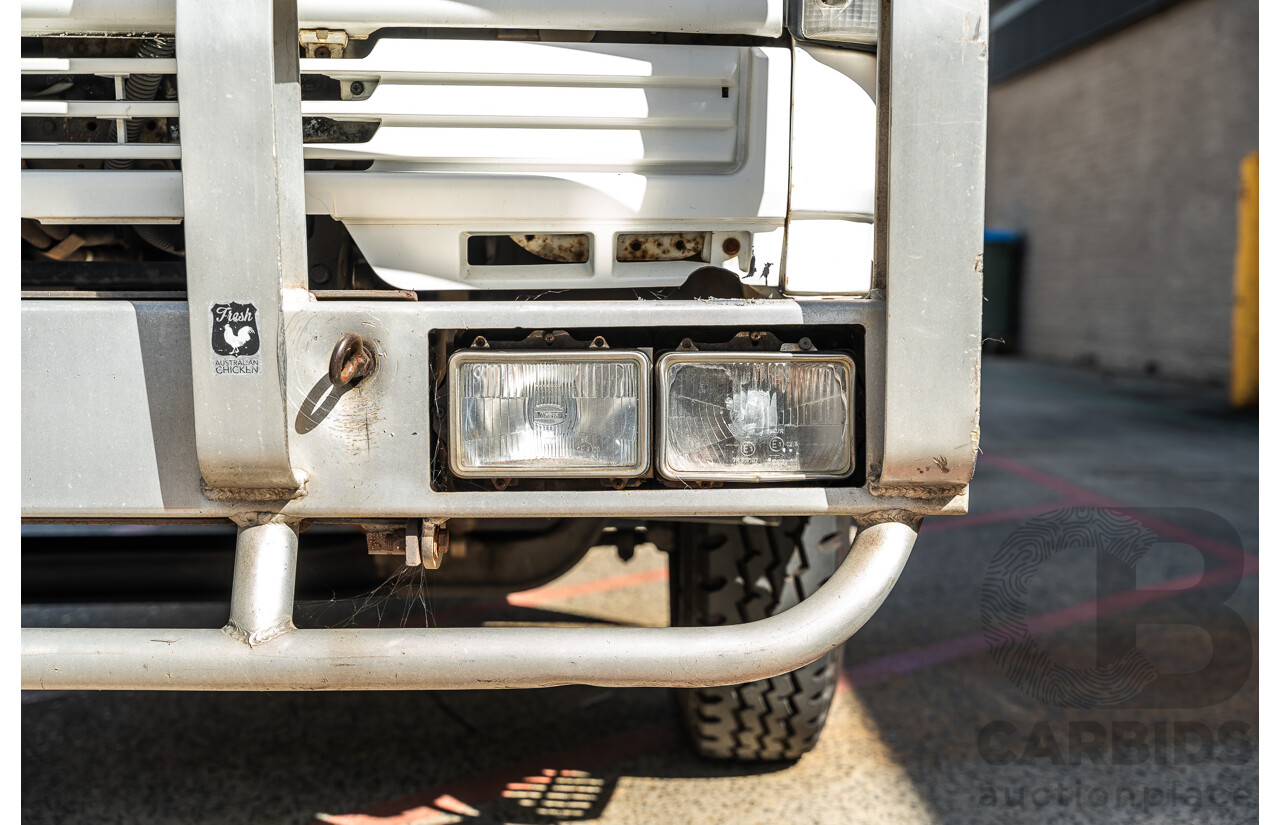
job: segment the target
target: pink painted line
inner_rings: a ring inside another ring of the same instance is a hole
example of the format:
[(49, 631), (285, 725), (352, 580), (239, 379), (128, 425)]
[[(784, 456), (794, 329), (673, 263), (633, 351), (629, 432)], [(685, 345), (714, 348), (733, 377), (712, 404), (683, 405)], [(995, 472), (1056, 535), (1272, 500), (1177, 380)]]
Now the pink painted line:
[(662, 567), (643, 571), (557, 587), (546, 587), (510, 594), (505, 598), (509, 604), (522, 607), (534, 607), (558, 600), (611, 591), (667, 580), (668, 576), (668, 568)]
[[(1053, 490), (1071, 498), (1074, 502), (1071, 506), (1094, 506), (1111, 509), (1127, 510), (1131, 508), (1118, 502), (1050, 474), (1009, 458), (984, 452), (978, 461), (1019, 476), (1048, 489)], [(1170, 539), (1198, 547), (1229, 561), (1246, 563), (1257, 557), (1230, 544), (1206, 537), (1173, 523), (1145, 514), (1129, 513), (1133, 520)]]
[(434, 611), (433, 616), (438, 626), (444, 626), (445, 622), (456, 622), (469, 617), (498, 612), (509, 606), (528, 608), (539, 607), (558, 600), (580, 596), (629, 588), (667, 579), (669, 573), (665, 567), (630, 573), (575, 584), (552, 587), (542, 587), (510, 594), (503, 598), (492, 598), (475, 601)]
[[(1257, 559), (1245, 563), (1243, 572), (1230, 568), (1214, 568), (1201, 575), (1188, 575), (1167, 580), (1156, 587), (1140, 588), (1109, 595), (1029, 618), (1027, 622), (1028, 629), (1035, 634), (1042, 634), (1150, 603), (1175, 597), (1183, 593), (1203, 589), (1258, 573)], [(851, 666), (844, 670), (842, 687), (848, 689), (874, 683), (982, 652), (988, 647), (985, 635), (977, 631)]]
[(979, 464), (987, 464), (1018, 476), (1075, 500), (1093, 501), (1100, 498), (1097, 494), (1058, 477), (1013, 460), (984, 451), (979, 458)]
[[(369, 807), (359, 813), (317, 816), (312, 825), (428, 825), (453, 819), (447, 814), (480, 815), (473, 807), (501, 798), (506, 791), (526, 789), (549, 775), (590, 776), (590, 770), (671, 745), (679, 740), (679, 732), (670, 722), (662, 727), (620, 734), (566, 750)], [(1202, 575), (1178, 577), (1162, 583), (1161, 587), (1143, 588), (1110, 595), (1031, 618), (1027, 623), (1032, 632), (1043, 633), (1232, 580), (1236, 571), (1218, 567)], [(842, 692), (977, 653), (987, 647), (982, 633), (972, 633), (857, 665), (843, 670), (839, 687)], [(667, 571), (659, 569), (558, 588), (535, 589), (516, 596), (547, 592), (546, 599), (532, 599), (538, 603), (584, 592), (602, 592), (664, 579)], [(1257, 574), (1257, 558), (1249, 557), (1244, 566), (1244, 576)], [(573, 767), (547, 769), (547, 764)]]
[(929, 519), (924, 522), (919, 532), (923, 535), (971, 527), (1022, 520), (1069, 507), (1079, 506), (1083, 503), (1076, 497), (1045, 503), (1030, 505), (987, 513), (967, 515), (958, 517)]

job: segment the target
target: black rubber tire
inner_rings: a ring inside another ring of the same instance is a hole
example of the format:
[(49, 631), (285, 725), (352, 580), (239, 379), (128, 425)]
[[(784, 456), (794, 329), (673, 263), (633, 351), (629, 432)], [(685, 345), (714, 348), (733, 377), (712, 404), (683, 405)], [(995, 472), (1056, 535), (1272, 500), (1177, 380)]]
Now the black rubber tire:
[[(680, 526), (671, 560), (671, 609), (673, 626), (710, 626), (743, 623), (775, 615), (799, 603), (829, 579), (849, 548), (836, 539), (837, 520), (826, 518), (807, 525), (805, 519), (786, 519), (777, 527), (687, 524)], [(826, 722), (840, 674), (843, 650), (838, 648), (811, 664), (774, 678), (731, 686), (677, 690), (683, 721), (693, 747), (704, 757), (748, 761), (795, 760), (815, 747)]]

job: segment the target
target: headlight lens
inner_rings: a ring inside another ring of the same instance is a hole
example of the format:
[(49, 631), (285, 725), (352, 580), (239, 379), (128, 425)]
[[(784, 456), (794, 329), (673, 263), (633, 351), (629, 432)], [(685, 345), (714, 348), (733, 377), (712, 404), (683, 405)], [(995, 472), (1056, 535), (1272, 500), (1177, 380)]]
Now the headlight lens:
[(736, 353), (670, 353), (659, 360), (659, 471), (668, 478), (747, 481), (845, 477), (854, 470), (853, 399), (854, 362), (846, 356), (779, 353), (755, 356)]
[(450, 411), (450, 456), (453, 473), (465, 477), (623, 477), (641, 475), (649, 469), (649, 359), (641, 352), (466, 352), (455, 353), (449, 361)]
[(877, 41), (879, 24), (879, 0), (794, 0), (791, 6), (792, 24), (797, 35), (804, 39), (874, 45)]

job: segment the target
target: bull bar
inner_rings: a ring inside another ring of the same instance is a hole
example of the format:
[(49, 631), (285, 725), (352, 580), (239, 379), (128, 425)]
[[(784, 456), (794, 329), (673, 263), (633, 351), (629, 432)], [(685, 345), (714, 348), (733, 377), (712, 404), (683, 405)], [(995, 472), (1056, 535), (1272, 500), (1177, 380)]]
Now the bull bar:
[[(318, 301), (306, 288), (303, 223), (308, 208), (300, 146), (292, 132), (300, 116), (295, 46), (272, 33), (298, 29), (297, 10), (290, 1), (234, 0), (258, 24), (210, 49), (179, 50), (184, 134), (181, 204), (174, 190), (152, 219), (183, 219), (188, 243), (186, 301), (32, 300), (23, 304), (24, 391), (24, 440), (23, 516), (35, 520), (236, 520), (240, 525), (230, 621), (223, 629), (28, 628), (22, 632), (23, 689), (293, 690), (534, 688), (566, 684), (691, 687), (736, 684), (794, 671), (838, 646), (865, 624), (897, 582), (924, 515), (963, 514), (976, 453), (980, 338), (987, 20), (982, 1), (899, 0), (889, 5), (881, 40), (880, 123), (874, 288), (865, 297), (816, 300), (429, 302)], [(569, 497), (534, 491), (441, 493), (429, 485), (430, 445), (427, 427), (368, 423), (411, 421), (433, 390), (428, 373), (432, 330), (695, 325), (732, 328), (819, 324), (860, 326), (865, 334), (866, 485), (861, 486), (586, 492)], [(291, 622), (298, 529), (301, 519), (511, 516), (707, 517), (848, 514), (861, 524), (845, 562), (820, 590), (780, 615), (742, 625), (692, 628), (463, 628), (298, 630)], [(209, 368), (210, 306), (229, 299), (255, 301), (261, 320), (261, 372), (236, 377), (235, 393)], [(332, 341), (353, 329), (379, 346), (380, 372), (336, 407), (322, 405)], [(178, 0), (174, 32), (179, 43), (203, 39), (230, 5)], [(197, 119), (217, 104), (222, 118), (199, 129)], [(261, 179), (278, 182), (270, 195), (254, 188)], [(105, 425), (114, 430), (109, 451), (100, 436)], [(241, 100), (227, 105), (226, 87), (236, 87)], [(65, 404), (66, 398), (93, 398), (94, 404)], [(333, 433), (315, 428), (330, 414)]]
[(234, 690), (365, 690), (531, 688), (576, 684), (615, 687), (706, 687), (773, 677), (803, 667), (844, 642), (870, 618), (896, 583), (916, 538), (919, 521), (906, 517), (867, 525), (859, 530), (850, 552), (833, 577), (814, 594), (780, 615), (741, 625), (692, 628), (462, 628), (293, 630), (291, 616), (297, 541), (294, 525), (277, 521), (240, 526), (231, 616), (224, 629), (28, 629), (23, 631), (22, 682), (23, 689)]

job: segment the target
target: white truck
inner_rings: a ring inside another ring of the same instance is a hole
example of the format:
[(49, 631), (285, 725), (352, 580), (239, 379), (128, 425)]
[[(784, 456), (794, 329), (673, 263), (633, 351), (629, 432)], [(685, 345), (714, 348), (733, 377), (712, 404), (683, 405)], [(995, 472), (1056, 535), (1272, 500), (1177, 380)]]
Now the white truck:
[[(876, 611), (901, 572), (923, 517), (964, 514), (977, 446), (987, 59), (986, 0), (633, 0), (617, 4), (564, 0), (22, 0), (22, 513), (25, 525), (238, 524), (229, 622), (222, 629), (24, 628), (21, 672), (25, 689), (300, 690), (512, 688), (575, 684), (679, 687), (693, 743), (706, 756), (745, 759), (797, 758), (816, 744), (840, 673), (841, 645)], [(364, 530), (369, 550), (429, 568), (432, 587), (516, 591), (556, 577), (610, 531), (619, 547), (648, 539), (671, 553), (671, 628), (295, 628), (293, 615), (300, 531), (334, 523)]]

